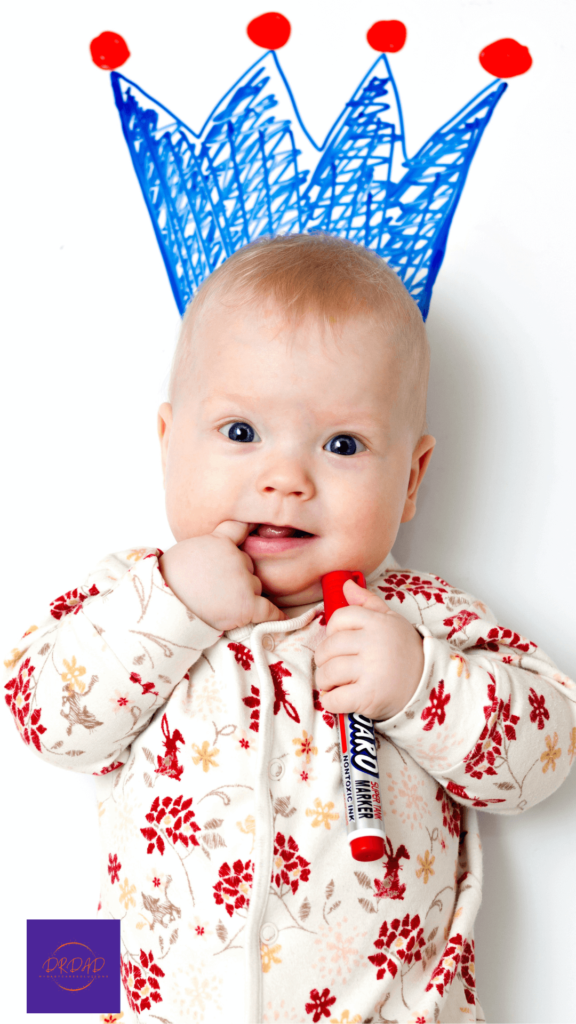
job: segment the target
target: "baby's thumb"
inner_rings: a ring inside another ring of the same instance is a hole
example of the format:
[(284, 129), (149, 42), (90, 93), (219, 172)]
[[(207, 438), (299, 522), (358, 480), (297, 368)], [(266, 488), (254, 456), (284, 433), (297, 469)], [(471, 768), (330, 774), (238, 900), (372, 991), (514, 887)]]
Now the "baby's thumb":
[(357, 584), (353, 579), (347, 579), (343, 586), (343, 593), (349, 605), (357, 605), (365, 607), (369, 610), (373, 610), (386, 614), (390, 611), (384, 601), (366, 589)]

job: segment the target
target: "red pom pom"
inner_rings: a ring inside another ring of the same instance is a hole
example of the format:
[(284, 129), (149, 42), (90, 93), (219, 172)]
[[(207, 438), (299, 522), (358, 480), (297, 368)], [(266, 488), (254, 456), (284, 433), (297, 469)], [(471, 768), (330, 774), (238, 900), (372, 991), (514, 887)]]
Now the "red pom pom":
[(115, 32), (105, 31), (91, 41), (90, 46), (90, 50), (93, 62), (100, 68), (104, 70), (113, 70), (124, 64), (130, 56), (130, 52), (126, 43), (123, 37)]
[(509, 78), (526, 73), (532, 65), (532, 58), (527, 47), (523, 46), (511, 38), (503, 38), (484, 48), (479, 55), (480, 64), (487, 72), (499, 78)]
[(247, 27), (247, 33), (250, 40), (258, 46), (268, 50), (276, 50), (286, 45), (291, 33), (291, 26), (289, 20), (281, 14), (276, 12), (268, 12), (252, 20)]
[(397, 52), (402, 49), (406, 41), (407, 35), (407, 30), (405, 25), (401, 21), (395, 20), (388, 21), (379, 21), (373, 24), (367, 33), (366, 37), (369, 44), (373, 49), (379, 52)]

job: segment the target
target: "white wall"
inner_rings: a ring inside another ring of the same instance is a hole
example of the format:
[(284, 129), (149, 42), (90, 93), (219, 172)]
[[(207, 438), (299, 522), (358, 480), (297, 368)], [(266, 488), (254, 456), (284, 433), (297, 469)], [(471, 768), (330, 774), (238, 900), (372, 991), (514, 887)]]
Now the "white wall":
[[(3, 587), (0, 626), (2, 652), (7, 652), (53, 598), (76, 584), (103, 554), (137, 544), (171, 545), (165, 514), (154, 418), (178, 326), (177, 312), (125, 145), (106, 74), (91, 65), (89, 40), (107, 28), (124, 34), (133, 53), (125, 73), (195, 126), (258, 53), (243, 31), (248, 21), (267, 7), (253, 0), (100, 1), (33, 0), (4, 12), (3, 93), (2, 454)], [(283, 0), (279, 9), (292, 20), (293, 37), (280, 56), (309, 129), (321, 138), (373, 59), (363, 35), (374, 20), (399, 17), (408, 25), (408, 44), (392, 61), (404, 104), (409, 154), (490, 79), (477, 63), (478, 50), (495, 39), (511, 35), (530, 48), (535, 64), (526, 76), (512, 81), (481, 141), (454, 223), (428, 318), (433, 354), (429, 422), (439, 441), (416, 520), (402, 529), (394, 552), (403, 564), (436, 573), (487, 601), (503, 622), (536, 640), (571, 676), (576, 676), (573, 581), (576, 564), (573, 527), (576, 358), (573, 331), (572, 79), (573, 6), (560, 0), (398, 0), (391, 6), (379, 1)], [(572, 1022), (576, 1020), (576, 886), (572, 852), (576, 847), (576, 774), (551, 799), (518, 818), (481, 815), (486, 880), (477, 933), (479, 990), (489, 1022)], [(4, 949), (3, 1017), (14, 1024), (30, 1019), (25, 1012), (25, 930), (27, 917), (95, 917), (98, 898), (96, 813), (92, 779), (43, 765), (20, 742), (8, 714), (2, 714)]]

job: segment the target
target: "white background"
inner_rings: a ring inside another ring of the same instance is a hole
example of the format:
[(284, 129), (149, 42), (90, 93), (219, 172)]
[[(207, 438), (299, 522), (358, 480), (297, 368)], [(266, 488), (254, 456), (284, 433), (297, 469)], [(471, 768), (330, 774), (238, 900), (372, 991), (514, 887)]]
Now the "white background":
[[(172, 544), (165, 516), (155, 419), (178, 327), (178, 314), (114, 108), (108, 74), (92, 65), (87, 44), (104, 29), (123, 33), (133, 55), (122, 71), (197, 128), (219, 97), (260, 53), (245, 36), (245, 24), (267, 6), (243, 0), (98, 1), (34, 0), (3, 8), (3, 123), (2, 480), (3, 574), (0, 623), (3, 658), (55, 597), (76, 585), (104, 553), (134, 546)], [(400, 18), (408, 25), (408, 43), (391, 61), (403, 102), (409, 154), (490, 79), (477, 62), (478, 51), (497, 38), (512, 36), (530, 48), (535, 64), (529, 74), (512, 80), (482, 140), (451, 230), (428, 321), (433, 357), (428, 423), (438, 442), (416, 521), (402, 528), (394, 552), (402, 564), (446, 578), (489, 603), (502, 622), (537, 641), (568, 675), (576, 676), (574, 593), (574, 503), (575, 377), (573, 248), (573, 4), (559, 0), (380, 0), (283, 0), (279, 9), (292, 20), (292, 40), (279, 54), (308, 128), (320, 140), (375, 57), (365, 42), (365, 31), (380, 18)], [(520, 817), (480, 816), (485, 855), (485, 894), (477, 928), (479, 994), (489, 1022), (574, 1022), (576, 1018), (575, 773), (553, 797)], [(95, 917), (98, 900), (98, 842), (93, 779), (43, 764), (22, 744), (7, 713), (2, 715), (3, 1020), (25, 1022), (25, 919)]]

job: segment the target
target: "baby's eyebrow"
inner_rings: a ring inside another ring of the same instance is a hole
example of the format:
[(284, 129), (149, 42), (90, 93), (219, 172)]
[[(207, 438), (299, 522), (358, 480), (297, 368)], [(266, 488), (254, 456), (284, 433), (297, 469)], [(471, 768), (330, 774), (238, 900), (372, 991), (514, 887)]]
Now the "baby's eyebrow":
[(246, 395), (235, 393), (219, 393), (215, 395), (213, 394), (201, 400), (201, 405), (204, 406), (212, 404), (218, 401), (230, 401), (242, 404), (248, 401), (248, 396)]

